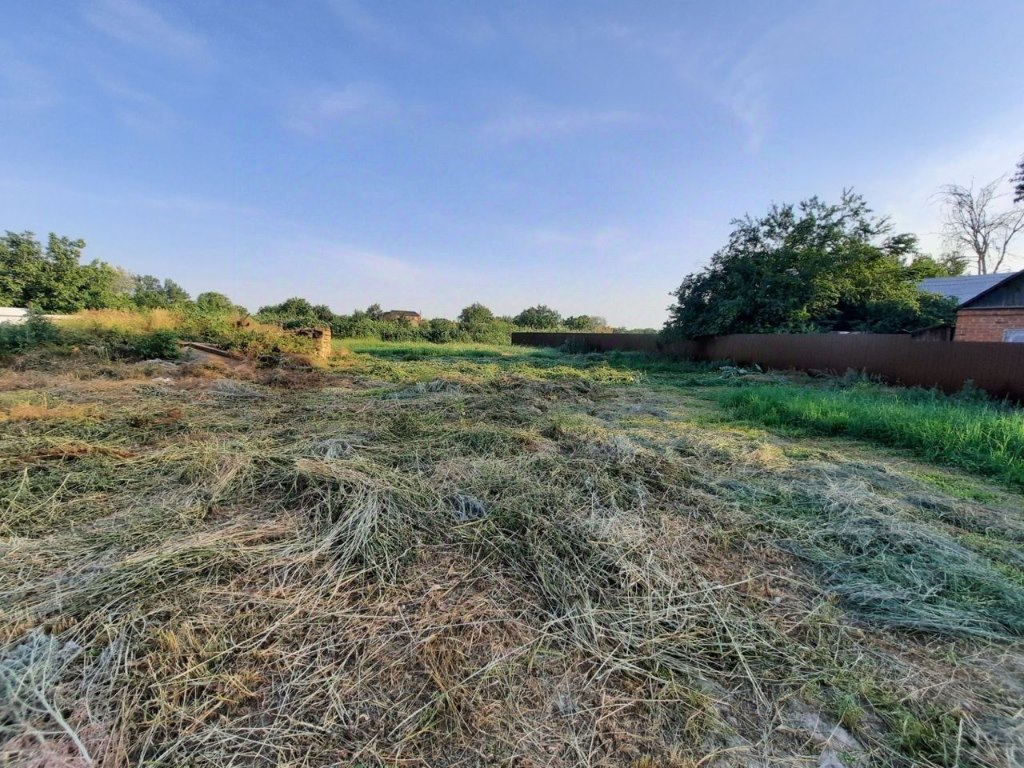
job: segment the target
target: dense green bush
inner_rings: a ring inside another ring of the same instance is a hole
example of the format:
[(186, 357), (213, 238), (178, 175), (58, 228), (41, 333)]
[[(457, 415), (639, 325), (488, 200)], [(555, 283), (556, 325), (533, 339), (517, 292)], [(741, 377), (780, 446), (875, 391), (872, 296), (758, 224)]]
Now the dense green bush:
[[(35, 308), (48, 313), (72, 313), (88, 309), (174, 309), (192, 306), (189, 295), (180, 285), (169, 279), (162, 280), (150, 275), (137, 275), (99, 260), (82, 263), (85, 241), (50, 234), (45, 245), (31, 232), (19, 233), (8, 231), (0, 239), (0, 305)], [(205, 305), (231, 301), (221, 294), (207, 293)]]
[(43, 316), (33, 312), (29, 316), (26, 322), (18, 325), (10, 324), (0, 325), (0, 354), (15, 354), (36, 346), (57, 342), (58, 332), (54, 325)]
[(176, 359), (180, 354), (178, 343), (178, 334), (169, 330), (157, 330), (140, 336), (133, 340), (129, 346), (134, 356), (144, 359)]
[(461, 330), (456, 322), (443, 318), (436, 318), (426, 322), (425, 327), (422, 332), (425, 339), (433, 343), (440, 344), (464, 342), (468, 340), (468, 336)]

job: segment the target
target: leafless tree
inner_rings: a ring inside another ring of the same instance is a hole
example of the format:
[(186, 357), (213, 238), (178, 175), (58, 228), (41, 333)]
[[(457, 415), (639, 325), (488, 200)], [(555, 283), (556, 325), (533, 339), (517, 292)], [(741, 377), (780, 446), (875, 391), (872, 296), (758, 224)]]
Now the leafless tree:
[(976, 189), (972, 183), (969, 187), (953, 184), (943, 187), (940, 191), (945, 217), (944, 232), (948, 246), (954, 251), (968, 254), (975, 261), (978, 274), (997, 272), (1011, 253), (1010, 248), (1014, 238), (1024, 230), (1024, 205), (1007, 204), (1005, 199), (1010, 196), (997, 192), (1005, 180), (1005, 176)]

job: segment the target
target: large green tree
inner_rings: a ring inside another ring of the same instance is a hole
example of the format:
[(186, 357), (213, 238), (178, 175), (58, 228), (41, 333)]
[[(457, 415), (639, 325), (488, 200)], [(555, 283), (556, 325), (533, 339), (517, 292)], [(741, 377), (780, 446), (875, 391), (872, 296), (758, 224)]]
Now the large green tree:
[(607, 327), (607, 321), (602, 316), (586, 315), (566, 317), (563, 321), (564, 327), (576, 331), (599, 331)]
[(861, 196), (845, 190), (838, 203), (828, 204), (815, 197), (796, 205), (773, 205), (764, 217), (735, 220), (727, 245), (715, 253), (708, 267), (687, 277), (673, 294), (676, 298), (665, 331), (672, 337), (696, 337), (736, 333), (804, 332), (847, 330), (891, 332), (916, 329), (954, 318), (955, 302), (922, 293), (915, 284), (923, 277), (950, 273), (947, 267), (920, 254), (915, 235), (893, 233), (889, 220), (874, 216)]
[(494, 322), (495, 318), (493, 313), (490, 309), (478, 302), (476, 302), (462, 309), (458, 317), (458, 323), (465, 328), (477, 328), (488, 325)]
[(326, 304), (314, 305), (306, 299), (299, 297), (290, 297), (280, 304), (261, 307), (258, 311), (256, 317), (260, 320), (266, 322), (276, 322), (290, 328), (326, 324), (332, 324), (343, 319), (335, 314)]
[(562, 317), (559, 312), (545, 305), (538, 305), (524, 309), (513, 319), (513, 323), (517, 326), (527, 328), (546, 329), (559, 327), (562, 322)]
[(190, 302), (190, 296), (183, 288), (170, 278), (166, 278), (162, 281), (154, 276), (150, 275), (135, 276), (135, 286), (132, 299), (136, 306), (143, 309), (170, 308), (180, 307)]
[(68, 313), (80, 310), (128, 306), (132, 280), (126, 272), (97, 260), (82, 265), (81, 260), (85, 242), (50, 234), (45, 249), (32, 232), (17, 233), (8, 231), (0, 240), (0, 304), (34, 308), (47, 313)]
[(233, 302), (229, 297), (222, 293), (216, 292), (203, 292), (198, 295), (195, 300), (196, 309), (201, 313), (215, 315), (235, 314), (240, 315), (246, 315), (248, 312), (246, 308)]

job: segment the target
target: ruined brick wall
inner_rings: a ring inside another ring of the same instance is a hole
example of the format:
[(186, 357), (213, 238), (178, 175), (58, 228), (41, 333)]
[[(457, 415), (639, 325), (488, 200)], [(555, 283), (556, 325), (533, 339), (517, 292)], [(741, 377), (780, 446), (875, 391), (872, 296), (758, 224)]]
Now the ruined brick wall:
[(958, 312), (954, 340), (958, 342), (1002, 342), (1004, 338), (1004, 331), (1011, 329), (1024, 329), (1024, 308), (1008, 308), (1006, 309), (963, 309)]
[(326, 326), (320, 327), (299, 329), (294, 332), (298, 335), (314, 339), (315, 345), (315, 349), (314, 353), (317, 358), (325, 360), (330, 358), (332, 353), (332, 336), (330, 327)]

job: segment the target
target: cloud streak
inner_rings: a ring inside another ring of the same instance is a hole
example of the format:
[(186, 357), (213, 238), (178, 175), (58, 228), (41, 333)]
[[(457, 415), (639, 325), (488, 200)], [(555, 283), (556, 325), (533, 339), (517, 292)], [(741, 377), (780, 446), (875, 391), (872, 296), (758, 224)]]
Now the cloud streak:
[(96, 29), (123, 43), (197, 66), (209, 65), (213, 59), (209, 44), (204, 37), (170, 20), (158, 11), (137, 0), (97, 0), (84, 11), (86, 21)]
[(118, 102), (115, 112), (116, 116), (127, 128), (143, 136), (156, 137), (168, 136), (183, 125), (184, 121), (178, 113), (164, 102), (149, 93), (130, 87), (120, 82), (101, 78), (98, 82), (99, 86)]
[(345, 272), (380, 285), (414, 287), (431, 277), (430, 272), (407, 260), (369, 250), (345, 246), (321, 247), (316, 254), (320, 260), (342, 268)]
[(409, 46), (409, 40), (402, 32), (383, 22), (364, 8), (357, 0), (328, 0), (329, 8), (342, 25), (354, 36), (371, 44), (397, 52), (406, 50)]
[(635, 25), (607, 24), (595, 31), (615, 45), (648, 55), (664, 63), (681, 83), (725, 111), (744, 131), (748, 151), (756, 153), (773, 128), (773, 102), (789, 76), (809, 56), (836, 44), (836, 36), (840, 27), (827, 5), (782, 17), (775, 23), (756, 30), (755, 35), (741, 28), (724, 30), (716, 35), (695, 36), (689, 28), (651, 29)]
[(634, 126), (644, 122), (644, 117), (637, 113), (624, 110), (604, 110), (534, 108), (526, 110), (512, 112), (490, 119), (483, 126), (483, 134), (504, 141), (541, 140), (599, 130), (614, 129)]
[(297, 93), (286, 106), (286, 113), (283, 120), (285, 127), (297, 133), (313, 137), (322, 136), (344, 127), (355, 127), (392, 119), (399, 111), (396, 103), (382, 88), (370, 83), (351, 83), (340, 87), (323, 87)]

